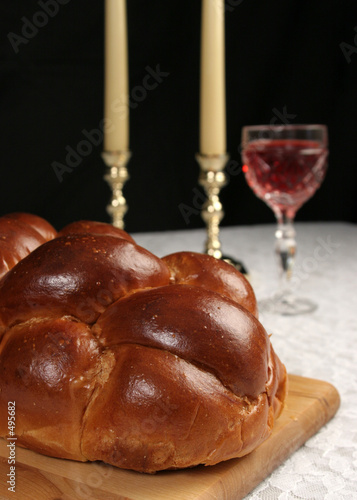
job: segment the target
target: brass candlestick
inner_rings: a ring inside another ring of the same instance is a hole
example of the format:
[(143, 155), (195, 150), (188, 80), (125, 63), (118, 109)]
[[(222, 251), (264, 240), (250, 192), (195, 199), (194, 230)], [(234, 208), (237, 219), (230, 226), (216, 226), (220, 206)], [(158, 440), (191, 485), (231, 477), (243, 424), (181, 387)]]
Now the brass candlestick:
[(201, 215), (206, 225), (207, 233), (207, 237), (205, 245), (205, 252), (215, 258), (224, 260), (232, 265), (242, 273), (246, 274), (247, 272), (244, 266), (241, 262), (229, 257), (223, 255), (221, 249), (221, 243), (219, 237), (219, 225), (224, 216), (223, 206), (220, 201), (219, 196), (221, 190), (227, 183), (227, 178), (224, 171), (225, 166), (229, 158), (229, 154), (213, 155), (207, 155), (197, 154), (196, 158), (200, 166), (199, 182), (203, 187), (206, 193), (207, 199), (202, 208)]
[(107, 166), (108, 170), (104, 177), (112, 189), (112, 197), (111, 202), (107, 207), (107, 212), (112, 218), (112, 222), (113, 226), (124, 230), (124, 216), (128, 209), (125, 197), (123, 195), (123, 188), (125, 183), (129, 178), (129, 174), (127, 168), (127, 164), (131, 156), (131, 151), (114, 151), (116, 152), (103, 151), (102, 157)]
[(227, 181), (226, 176), (224, 172), (224, 168), (229, 158), (228, 154), (214, 155), (207, 155), (197, 154), (196, 158), (200, 166), (201, 171), (199, 178), (199, 182), (203, 187), (207, 196), (207, 200), (202, 207), (201, 216), (206, 224), (207, 232), (207, 239), (205, 245), (205, 249), (206, 253), (218, 259), (222, 259), (221, 244), (219, 238), (219, 225), (224, 216), (223, 208), (219, 198), (219, 194), (222, 187), (226, 185)]

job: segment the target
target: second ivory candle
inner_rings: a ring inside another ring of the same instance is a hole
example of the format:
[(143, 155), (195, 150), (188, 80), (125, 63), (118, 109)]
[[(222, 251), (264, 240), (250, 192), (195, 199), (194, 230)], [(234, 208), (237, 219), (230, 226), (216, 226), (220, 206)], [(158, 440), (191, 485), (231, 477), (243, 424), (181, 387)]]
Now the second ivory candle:
[(128, 95), (128, 54), (126, 0), (106, 0), (105, 5), (105, 83), (104, 116), (108, 123), (104, 135), (104, 151), (127, 151), (129, 147), (129, 118)]
[(213, 154), (213, 155), (226, 153), (226, 106), (225, 83), (225, 40), (224, 17), (224, 0), (202, 0), (201, 54), (200, 106), (200, 153), (207, 155)]

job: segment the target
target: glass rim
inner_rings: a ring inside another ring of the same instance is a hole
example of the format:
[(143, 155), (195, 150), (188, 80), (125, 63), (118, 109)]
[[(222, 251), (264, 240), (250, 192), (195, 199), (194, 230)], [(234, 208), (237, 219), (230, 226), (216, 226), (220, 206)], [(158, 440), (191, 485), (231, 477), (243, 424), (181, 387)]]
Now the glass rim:
[(328, 127), (324, 124), (320, 124), (316, 123), (317, 124), (274, 124), (268, 125), (270, 124), (254, 125), (246, 125), (242, 127), (242, 130), (279, 130), (283, 129), (288, 130), (297, 130), (301, 129), (308, 130), (319, 129), (323, 129), (327, 131)]
[(328, 127), (324, 124), (276, 124), (268, 125), (247, 125), (242, 127), (241, 136), (241, 146), (244, 148), (256, 141), (285, 140), (301, 139), (303, 134), (308, 140), (308, 136), (314, 136), (314, 140), (318, 140), (324, 147), (328, 147)]

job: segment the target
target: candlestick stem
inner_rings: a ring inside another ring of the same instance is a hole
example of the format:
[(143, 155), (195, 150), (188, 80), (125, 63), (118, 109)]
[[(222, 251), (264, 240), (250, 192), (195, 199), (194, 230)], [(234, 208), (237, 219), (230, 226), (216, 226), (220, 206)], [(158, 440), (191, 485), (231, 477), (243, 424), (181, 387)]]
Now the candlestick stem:
[(227, 182), (226, 176), (224, 172), (224, 167), (228, 160), (229, 156), (225, 154), (217, 155), (207, 155), (197, 154), (196, 158), (200, 166), (200, 170), (199, 182), (203, 187), (207, 196), (207, 199), (202, 208), (201, 215), (206, 225), (207, 233), (207, 237), (205, 245), (205, 252), (214, 257), (220, 259), (222, 258), (221, 243), (219, 237), (219, 225), (224, 216), (223, 208), (219, 198), (221, 188), (225, 186)]
[(129, 178), (129, 172), (128, 174), (127, 164), (131, 156), (131, 151), (118, 151), (114, 152), (104, 151), (102, 157), (107, 166), (107, 173), (103, 176), (110, 186), (112, 191), (112, 196), (110, 204), (107, 205), (107, 212), (112, 218), (112, 222), (113, 226), (124, 230), (124, 217), (128, 209), (127, 203), (123, 193), (123, 189), (124, 185)]

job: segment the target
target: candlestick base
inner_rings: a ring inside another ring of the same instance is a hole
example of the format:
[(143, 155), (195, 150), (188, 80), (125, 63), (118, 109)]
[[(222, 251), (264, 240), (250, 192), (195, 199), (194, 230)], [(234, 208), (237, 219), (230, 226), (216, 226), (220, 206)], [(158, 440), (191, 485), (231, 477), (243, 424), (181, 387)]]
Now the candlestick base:
[(127, 168), (127, 164), (131, 156), (131, 151), (117, 151), (113, 152), (107, 151), (102, 152), (102, 157), (107, 167), (107, 173), (104, 175), (104, 179), (108, 182), (112, 190), (112, 196), (111, 203), (107, 207), (107, 212), (112, 218), (112, 222), (113, 226), (124, 230), (124, 217), (128, 209), (125, 197), (123, 195), (123, 188), (125, 183), (130, 177)]
[(233, 266), (237, 270), (243, 274), (247, 276), (246, 277), (248, 276), (248, 272), (246, 268), (242, 262), (231, 257), (232, 256), (227, 256), (223, 255), (222, 258), (222, 260), (228, 263)]
[(227, 183), (227, 179), (224, 170), (226, 164), (229, 158), (228, 154), (214, 155), (208, 155), (196, 154), (196, 160), (198, 161), (200, 168), (199, 182), (204, 189), (207, 196), (207, 200), (204, 204), (201, 211), (201, 215), (206, 225), (207, 233), (207, 238), (205, 244), (205, 253), (214, 257), (225, 261), (233, 265), (236, 269), (245, 274), (247, 273), (246, 269), (241, 262), (222, 254), (221, 243), (219, 237), (219, 225), (224, 216), (223, 206), (220, 201), (219, 196), (221, 190)]

